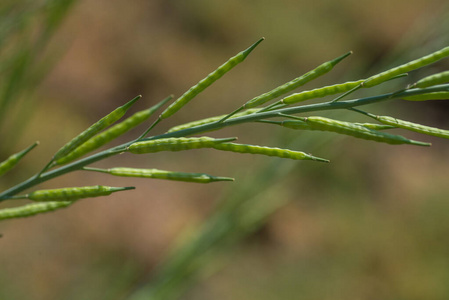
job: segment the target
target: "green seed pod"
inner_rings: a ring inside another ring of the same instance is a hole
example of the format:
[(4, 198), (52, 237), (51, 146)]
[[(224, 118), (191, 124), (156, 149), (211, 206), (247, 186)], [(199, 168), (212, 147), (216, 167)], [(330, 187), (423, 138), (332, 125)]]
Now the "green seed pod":
[(66, 164), (88, 153), (97, 149), (120, 136), (126, 133), (137, 126), (149, 119), (153, 113), (172, 98), (172, 95), (159, 103), (146, 110), (140, 111), (131, 116), (123, 121), (100, 133), (85, 142), (67, 155), (55, 161), (59, 165)]
[(425, 134), (439, 137), (444, 138), (449, 138), (449, 130), (446, 130), (414, 123), (402, 120), (387, 116), (374, 116), (374, 118), (381, 122), (385, 124), (394, 126), (412, 131)]
[(309, 91), (305, 91), (291, 95), (282, 99), (280, 102), (289, 105), (311, 99), (319, 98), (340, 93), (346, 92), (360, 85), (364, 80), (362, 80), (346, 82), (347, 83), (337, 84), (333, 85), (315, 89)]
[(446, 57), (449, 56), (449, 47), (446, 47), (438, 51), (432, 53), (428, 55), (399, 66), (386, 71), (382, 72), (367, 79), (363, 82), (362, 87), (368, 88), (382, 83), (394, 77), (417, 69), (433, 63)]
[(27, 199), (35, 201), (74, 201), (83, 198), (88, 198), (109, 195), (114, 192), (122, 191), (127, 190), (134, 189), (134, 187), (114, 187), (102, 186), (98, 185), (96, 186), (74, 187), (57, 189), (41, 190), (35, 191), (27, 195)]
[[(262, 120), (262, 122), (267, 123), (275, 124), (288, 128), (298, 130), (314, 130), (312, 126), (303, 121), (299, 120), (288, 120), (280, 121)], [(363, 123), (350, 123), (357, 126), (362, 126), (369, 129), (378, 130), (382, 130), (396, 128), (395, 126), (381, 124)]]
[(32, 216), (37, 214), (44, 213), (52, 211), (59, 209), (64, 208), (73, 204), (73, 201), (54, 201), (50, 202), (40, 203), (35, 203), (22, 206), (18, 207), (1, 209), (0, 212), (0, 220), (15, 218), (19, 218)]
[(239, 53), (230, 59), (225, 63), (219, 67), (205, 78), (192, 87), (173, 103), (160, 115), (159, 119), (164, 119), (169, 117), (175, 113), (185, 105), (197, 95), (203, 91), (212, 84), (233, 68), (240, 63), (255, 49), (258, 44), (264, 40), (264, 37), (254, 44), (247, 49)]
[(390, 129), (397, 128), (396, 126), (380, 124), (366, 123), (353, 123), (353, 124), (365, 127), (369, 129), (378, 130), (385, 130)]
[(15, 166), (16, 166), (19, 161), (29, 152), (39, 144), (39, 142), (35, 142), (34, 144), (23, 150), (10, 156), (4, 161), (0, 163), (0, 176), (1, 176), (10, 170)]
[(449, 82), (449, 71), (446, 71), (439, 73), (428, 76), (420, 80), (416, 83), (414, 85), (415, 87), (420, 88), (424, 88), (432, 86)]
[(101, 172), (110, 174), (115, 176), (128, 177), (150, 178), (157, 179), (164, 179), (169, 180), (189, 182), (202, 183), (208, 183), (220, 181), (234, 181), (234, 178), (224, 177), (217, 177), (202, 173), (193, 173), (177, 172), (154, 169), (141, 169), (133, 168), (118, 167), (109, 169), (84, 168), (84, 170), (91, 171)]
[(308, 82), (331, 71), (335, 65), (351, 54), (353, 52), (349, 52), (333, 60), (326, 62), (322, 64), (316, 68), (301, 76), (268, 92), (254, 98), (245, 103), (243, 107), (246, 108), (252, 108), (263, 104), (282, 95), (287, 93)]
[(329, 162), (328, 160), (320, 158), (307, 154), (303, 152), (295, 151), (287, 149), (275, 148), (260, 146), (243, 144), (231, 143), (221, 143), (213, 146), (213, 148), (220, 150), (241, 153), (256, 154), (286, 158), (298, 160), (311, 160), (325, 162)]
[(193, 137), (189, 138), (181, 137), (179, 138), (164, 138), (155, 140), (151, 140), (133, 143), (126, 150), (132, 153), (137, 154), (151, 153), (163, 151), (178, 151), (194, 149), (205, 148), (210, 148), (214, 147), (214, 145), (235, 140), (237, 138), (226, 138), (216, 139), (208, 137)]
[(445, 100), (449, 99), (449, 92), (431, 92), (433, 93), (428, 93), (424, 94), (409, 96), (400, 98), (409, 101), (418, 101), (437, 100)]
[(280, 121), (279, 124), (280, 125), (287, 128), (298, 130), (311, 130), (311, 126), (305, 122), (304, 121), (296, 120), (286, 120), (284, 121)]
[(124, 105), (116, 109), (92, 125), (69, 142), (66, 144), (54, 155), (53, 160), (57, 161), (59, 159), (65, 156), (82, 144), (101, 131), (121, 118), (126, 112), (141, 96), (139, 95)]
[[(228, 115), (222, 115), (220, 116), (216, 116), (195, 121), (175, 126), (168, 130), (168, 134), (169, 133), (186, 129), (198, 126), (215, 122), (220, 120), (226, 116)], [(234, 118), (247, 115), (252, 114), (260, 110), (260, 109), (256, 108), (258, 109), (249, 109), (239, 113), (237, 113), (232, 117), (230, 118)]]
[(367, 128), (363, 126), (356, 125), (353, 123), (340, 121), (326, 118), (322, 117), (316, 117), (312, 116), (304, 119), (307, 124), (310, 125), (312, 130), (329, 131), (347, 135), (352, 136), (358, 138), (391, 144), (410, 144), (424, 146), (430, 146), (430, 144), (422, 142), (411, 140), (401, 136), (386, 133)]

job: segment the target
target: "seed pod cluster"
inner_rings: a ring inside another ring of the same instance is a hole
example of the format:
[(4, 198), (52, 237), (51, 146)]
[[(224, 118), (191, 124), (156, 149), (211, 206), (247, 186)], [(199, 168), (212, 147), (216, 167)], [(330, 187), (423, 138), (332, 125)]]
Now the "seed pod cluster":
[(128, 177), (150, 178), (157, 179), (162, 179), (178, 181), (200, 183), (208, 183), (222, 181), (233, 181), (233, 178), (225, 177), (218, 177), (203, 173), (192, 173), (178, 172), (155, 169), (145, 169), (133, 168), (118, 167), (114, 168), (106, 169), (84, 168), (83, 170), (101, 172), (110, 174), (115, 176)]
[(27, 217), (42, 213), (48, 212), (67, 207), (74, 203), (71, 201), (50, 201), (52, 202), (36, 203), (30, 204), (22, 206), (11, 208), (5, 208), (0, 210), (0, 220), (15, 218)]
[(245, 103), (243, 107), (246, 108), (252, 108), (263, 104), (267, 102), (291, 91), (302, 85), (327, 73), (332, 70), (334, 66), (352, 53), (353, 52), (349, 52), (333, 60), (326, 62), (322, 64), (316, 68), (303, 75), (272, 90), (268, 92), (254, 98)]
[(134, 189), (134, 187), (113, 187), (97, 185), (97, 186), (74, 187), (55, 189), (39, 190), (28, 194), (27, 197), (29, 200), (36, 201), (74, 201), (79, 199), (110, 195), (111, 193), (121, 191), (127, 190)]
[(328, 160), (317, 157), (307, 154), (303, 152), (286, 149), (276, 148), (261, 146), (243, 144), (231, 143), (223, 143), (212, 146), (218, 150), (229, 151), (239, 153), (257, 154), (269, 156), (273, 156), (283, 158), (287, 158), (297, 160), (311, 160), (325, 162), (329, 162)]
[(367, 79), (362, 83), (363, 87), (368, 88), (382, 83), (394, 77), (417, 69), (433, 63), (446, 57), (449, 56), (449, 46), (442, 49), (432, 53), (428, 55), (391, 69), (380, 73), (371, 77)]
[(141, 96), (139, 95), (124, 105), (116, 109), (92, 125), (58, 150), (56, 154), (54, 155), (53, 160), (56, 161), (65, 156), (82, 144), (101, 131), (121, 118), (126, 112)]
[(254, 44), (247, 49), (239, 53), (233, 57), (229, 59), (229, 60), (192, 87), (179, 98), (164, 111), (162, 113), (159, 118), (164, 119), (169, 117), (175, 113), (190, 101), (197, 95), (203, 91), (230, 70), (240, 63), (256, 48), (258, 44), (264, 40), (264, 37)]
[(34, 144), (23, 150), (10, 156), (4, 161), (0, 163), (0, 176), (1, 176), (10, 170), (15, 166), (16, 166), (19, 161), (29, 152), (39, 144), (40, 143), (36, 142)]
[(91, 138), (65, 156), (60, 158), (55, 161), (59, 165), (67, 164), (84, 155), (99, 148), (104, 145), (129, 131), (147, 120), (152, 116), (154, 112), (171, 99), (171, 96), (150, 108), (136, 113), (131, 116), (123, 121), (115, 125)]
[(347, 135), (352, 136), (358, 138), (391, 144), (409, 144), (423, 146), (430, 146), (430, 144), (422, 142), (411, 140), (399, 135), (395, 135), (371, 129), (348, 122), (340, 121), (322, 117), (317, 117), (313, 116), (311, 117), (304, 118), (304, 121), (309, 125), (311, 130), (329, 131)]
[(226, 138), (216, 139), (208, 137), (193, 137), (189, 138), (182, 137), (178, 138), (164, 138), (155, 140), (151, 140), (133, 143), (126, 150), (132, 153), (137, 154), (151, 153), (163, 151), (178, 151), (194, 149), (205, 148), (211, 148), (218, 144), (235, 140), (237, 138)]

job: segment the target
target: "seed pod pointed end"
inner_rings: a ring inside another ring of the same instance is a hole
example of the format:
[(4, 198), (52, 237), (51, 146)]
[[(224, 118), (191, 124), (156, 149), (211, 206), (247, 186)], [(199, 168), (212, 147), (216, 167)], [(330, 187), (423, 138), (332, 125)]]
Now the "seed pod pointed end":
[(350, 51), (345, 54), (339, 57), (338, 57), (331, 61), (332, 68), (334, 66), (350, 55), (354, 52), (352, 51)]
[(314, 156), (309, 154), (308, 157), (311, 160), (317, 161), (321, 162), (330, 163), (330, 160)]
[(410, 144), (420, 146), (428, 146), (428, 147), (432, 145), (431, 143), (422, 142), (413, 140), (412, 141), (411, 139)]
[(38, 141), (37, 141), (34, 143), (24, 150), (23, 150), (21, 154), (24, 156), (25, 155), (32, 150), (41, 143)]
[(247, 49), (246, 50), (242, 51), (244, 58), (245, 58), (266, 38), (263, 37), (261, 38), (257, 41), (257, 42), (252, 45)]
[(112, 193), (122, 191), (128, 190), (132, 190), (136, 188), (132, 186), (128, 187), (111, 187), (109, 191)]
[(223, 138), (215, 139), (215, 142), (219, 143), (223, 143), (235, 141), (239, 138), (235, 137), (231, 137), (229, 138)]
[(130, 186), (130, 187), (117, 188), (116, 192), (117, 191), (130, 190), (132, 190), (136, 188), (134, 186)]
[(123, 108), (127, 110), (128, 109), (138, 100), (143, 97), (141, 96), (143, 95), (139, 95), (137, 96), (122, 106)]
[(215, 177), (211, 177), (212, 182), (223, 181), (235, 181), (235, 179), (234, 178), (226, 177), (219, 177), (213, 176)]

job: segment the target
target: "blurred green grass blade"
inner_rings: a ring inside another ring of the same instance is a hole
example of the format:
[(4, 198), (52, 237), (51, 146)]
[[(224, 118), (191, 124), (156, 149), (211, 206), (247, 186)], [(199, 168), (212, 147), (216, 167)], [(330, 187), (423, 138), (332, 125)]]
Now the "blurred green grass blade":
[[(55, 64), (55, 62), (59, 55), (54, 55), (53, 50), (46, 49), (51, 39), (72, 7), (76, 0), (18, 1), (5, 1), (0, 4), (0, 70), (2, 77), (0, 84), (0, 119), (1, 137), (9, 140), (8, 146), (12, 146), (20, 136), (26, 126), (27, 122), (34, 111), (32, 103), (35, 102), (31, 94), (45, 77)], [(10, 116), (11, 110), (15, 113)]]

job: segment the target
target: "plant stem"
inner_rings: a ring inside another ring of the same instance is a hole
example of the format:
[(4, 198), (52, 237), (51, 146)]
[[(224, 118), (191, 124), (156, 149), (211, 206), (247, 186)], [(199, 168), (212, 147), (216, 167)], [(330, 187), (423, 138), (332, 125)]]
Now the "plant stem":
[[(278, 117), (280, 113), (285, 114), (294, 114), (308, 112), (341, 109), (346, 109), (359, 106), (376, 103), (397, 98), (434, 92), (443, 91), (449, 91), (449, 84), (444, 84), (422, 89), (412, 89), (369, 97), (358, 99), (335, 102), (329, 101), (329, 102), (290, 107), (261, 112), (234, 118), (221, 122), (220, 121), (201, 125), (181, 130), (141, 139), (142, 141), (173, 137), (183, 137), (219, 129), (244, 123), (256, 121), (269, 118)], [(139, 139), (131, 141), (115, 147), (105, 150), (56, 169), (41, 174), (37, 174), (11, 188), (0, 193), (0, 202), (8, 199), (22, 191), (46, 181), (73, 171), (80, 170), (84, 167), (93, 163), (125, 151), (128, 146), (136, 142)]]

